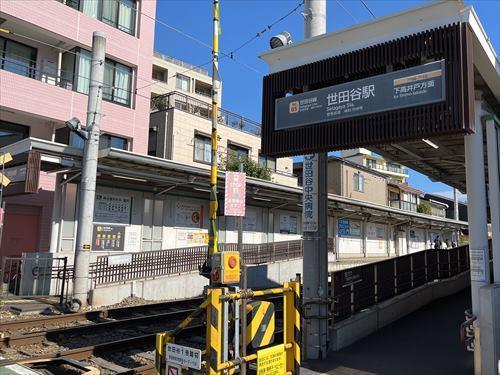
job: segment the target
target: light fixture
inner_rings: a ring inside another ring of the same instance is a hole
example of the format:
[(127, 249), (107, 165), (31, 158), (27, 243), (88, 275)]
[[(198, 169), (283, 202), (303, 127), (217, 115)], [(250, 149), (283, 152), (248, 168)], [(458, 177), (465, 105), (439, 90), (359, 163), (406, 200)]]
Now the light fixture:
[(66, 127), (67, 127), (73, 132), (77, 135), (84, 140), (88, 140), (88, 132), (82, 129), (82, 125), (79, 119), (75, 117), (73, 117), (73, 118), (65, 122)]
[(440, 147), (428, 139), (422, 139), (423, 143), (424, 142), (435, 149), (437, 149)]
[(251, 197), (255, 200), (263, 201), (270, 202), (271, 202), (271, 199), (258, 197)]
[(291, 34), (286, 31), (284, 31), (272, 37), (271, 38), (269, 42), (270, 44), (271, 49), (273, 49), (285, 46), (291, 44), (292, 42)]
[(212, 191), (208, 189), (195, 187), (194, 189), (193, 187), (194, 190), (202, 192), (206, 192), (210, 193)]
[(135, 181), (142, 182), (146, 182), (149, 180), (138, 178), (126, 176), (121, 175), (111, 174), (112, 177), (123, 179)]

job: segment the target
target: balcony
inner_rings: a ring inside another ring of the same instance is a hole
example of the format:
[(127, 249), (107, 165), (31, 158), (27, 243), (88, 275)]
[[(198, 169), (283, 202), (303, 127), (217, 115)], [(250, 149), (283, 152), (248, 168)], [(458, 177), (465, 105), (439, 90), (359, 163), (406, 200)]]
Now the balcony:
[(400, 167), (377, 163), (378, 164), (367, 164), (366, 166), (369, 168), (380, 171), (386, 172), (390, 172), (403, 175), (408, 175), (408, 170), (407, 168), (402, 166)]
[[(174, 91), (167, 94), (157, 96), (151, 99), (151, 111), (153, 112), (170, 109), (174, 108), (209, 120), (211, 119), (212, 105), (202, 101), (179, 92)], [(261, 137), (261, 125), (254, 121), (239, 115), (223, 109), (219, 109), (218, 119), (218, 123), (225, 126), (245, 132), (249, 133), (255, 136)]]
[(194, 71), (201, 74), (208, 76), (208, 70), (202, 67), (197, 67), (193, 65), (170, 56), (166, 55), (163, 54), (155, 50), (153, 54), (155, 58), (156, 57), (174, 64), (187, 69), (190, 71)]
[(411, 202), (399, 200), (390, 200), (390, 207), (394, 208), (398, 208), (404, 210), (413, 212), (417, 212), (417, 204)]

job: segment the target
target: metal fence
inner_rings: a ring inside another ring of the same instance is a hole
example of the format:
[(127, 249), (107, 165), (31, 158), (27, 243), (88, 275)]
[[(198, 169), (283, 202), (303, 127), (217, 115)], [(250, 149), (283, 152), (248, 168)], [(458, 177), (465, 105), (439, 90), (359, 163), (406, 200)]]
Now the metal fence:
[(57, 296), (61, 305), (67, 296), (72, 280), (72, 273), (67, 266), (67, 257), (53, 257), (53, 254), (47, 253), (25, 253), (21, 256), (11, 257), (6, 256), (2, 258), (1, 277), (2, 283), (2, 287), (0, 291), (0, 297), (1, 301), (33, 296), (44, 297)]
[[(156, 111), (174, 108), (209, 120), (211, 119), (212, 105), (208, 103), (179, 92), (174, 91), (163, 95), (156, 96), (151, 99), (151, 111)], [(224, 109), (219, 109), (218, 118), (218, 123), (226, 126), (259, 136), (261, 135), (261, 125), (257, 122), (244, 117)]]
[(330, 273), (331, 283), (330, 296), (332, 301), (333, 321), (337, 321), (347, 318), (353, 314), (371, 306), (420, 286), (430, 281), (449, 278), (469, 270), (469, 262), (468, 245), (446, 250), (426, 250), (411, 254)]
[[(194, 271), (198, 270), (198, 266), (204, 262), (207, 256), (208, 246), (203, 246), (143, 252), (131, 254), (131, 261), (124, 264), (112, 264), (111, 256), (99, 256), (96, 262), (90, 265), (90, 276), (93, 287), (98, 285), (116, 282), (149, 278)], [(242, 258), (244, 264), (258, 264), (300, 258), (303, 253), (302, 240), (289, 241), (258, 244), (244, 244)], [(237, 251), (237, 244), (219, 244), (219, 251)]]

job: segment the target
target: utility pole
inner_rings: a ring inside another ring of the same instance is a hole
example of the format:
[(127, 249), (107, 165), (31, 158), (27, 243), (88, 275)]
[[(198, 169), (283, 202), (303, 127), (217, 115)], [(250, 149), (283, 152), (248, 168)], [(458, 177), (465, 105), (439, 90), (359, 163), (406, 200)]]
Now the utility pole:
[(217, 188), (218, 164), (218, 154), (217, 156), (218, 140), (217, 128), (218, 126), (218, 107), (220, 99), (220, 83), (221, 81), (218, 70), (219, 38), (219, 0), (213, 0), (213, 35), (212, 58), (212, 110), (211, 117), (212, 121), (211, 142), (211, 164), (210, 187), (209, 237), (207, 260), (200, 269), (200, 274), (210, 279), (211, 266), (212, 262), (211, 259), (212, 255), (218, 252), (217, 212), (218, 207)]
[(73, 299), (79, 300), (83, 307), (87, 305), (88, 289), (89, 260), (92, 241), (93, 221), (94, 206), (95, 200), (96, 181), (101, 117), (102, 87), (104, 79), (106, 39), (106, 34), (96, 30), (93, 34), (92, 54), (86, 125), (87, 138), (85, 142), (79, 198), (78, 224), (74, 268), (74, 282)]
[[(327, 152), (320, 152), (313, 158), (317, 158), (318, 170), (314, 177), (315, 181), (313, 185), (317, 187), (318, 191), (314, 199), (318, 200), (316, 205), (318, 212), (318, 227), (316, 232), (304, 232), (303, 285), (303, 296), (305, 308), (305, 340), (306, 350), (305, 355), (307, 359), (321, 359), (327, 356), (328, 324), (328, 306), (327, 302), (328, 280), (328, 203), (327, 170)], [(304, 5), (304, 29), (305, 39), (326, 33), (326, 0), (305, 0)], [(304, 91), (310, 89), (305, 86)]]

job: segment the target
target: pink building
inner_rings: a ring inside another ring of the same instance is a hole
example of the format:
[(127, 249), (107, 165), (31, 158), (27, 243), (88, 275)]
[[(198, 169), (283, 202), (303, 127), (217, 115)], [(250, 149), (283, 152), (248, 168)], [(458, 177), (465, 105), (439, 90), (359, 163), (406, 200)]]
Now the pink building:
[[(65, 128), (64, 121), (76, 116), (85, 124), (90, 68), (90, 55), (93, 32), (97, 30), (105, 32), (107, 36), (106, 63), (103, 91), (102, 145), (147, 154), (150, 98), (149, 83), (151, 79), (154, 32), (154, 21), (156, 4), (155, 0), (41, 0), (33, 1), (1, 0), (0, 5), (0, 29), (5, 30), (0, 33), (0, 148), (28, 137), (34, 137), (75, 146), (81, 145), (81, 141)], [(55, 174), (41, 173), (39, 193), (6, 197), (6, 214), (0, 255), (17, 254), (27, 251), (45, 251), (49, 249), (55, 178)]]

